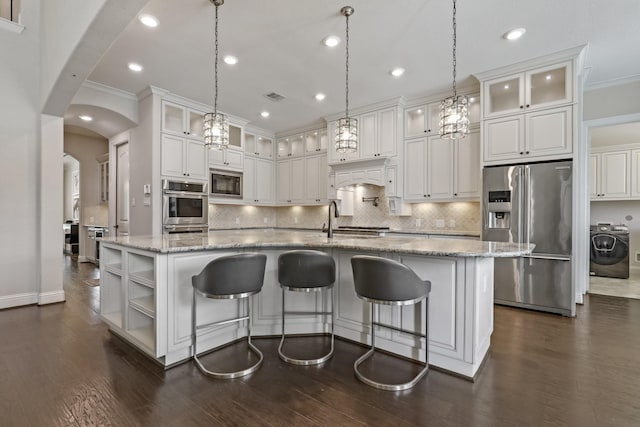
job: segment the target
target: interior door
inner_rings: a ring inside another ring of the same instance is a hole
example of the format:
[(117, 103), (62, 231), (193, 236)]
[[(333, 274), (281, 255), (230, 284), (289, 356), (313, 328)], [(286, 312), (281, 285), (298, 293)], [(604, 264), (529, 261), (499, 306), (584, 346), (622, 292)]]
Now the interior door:
[(127, 142), (116, 147), (116, 156), (117, 160), (116, 167), (116, 236), (125, 236), (129, 235), (129, 146)]

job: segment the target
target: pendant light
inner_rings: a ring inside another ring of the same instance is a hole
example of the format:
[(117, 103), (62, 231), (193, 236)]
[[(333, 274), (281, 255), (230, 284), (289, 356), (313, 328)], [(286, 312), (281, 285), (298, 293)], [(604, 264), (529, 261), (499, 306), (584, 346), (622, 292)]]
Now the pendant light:
[(447, 139), (457, 139), (466, 137), (469, 132), (469, 128), (468, 107), (469, 103), (467, 97), (463, 95), (457, 95), (456, 88), (456, 0), (453, 0), (453, 96), (447, 98), (443, 100), (440, 107), (441, 111), (440, 113), (439, 132), (441, 137)]
[(215, 5), (215, 51), (214, 74), (215, 87), (214, 88), (214, 109), (213, 113), (205, 113), (204, 120), (203, 131), (205, 146), (211, 149), (226, 149), (229, 144), (229, 129), (227, 117), (217, 110), (218, 88), (218, 9), (224, 2), (224, 0), (209, 0)]
[(358, 137), (358, 126), (357, 119), (349, 117), (349, 17), (354, 13), (354, 9), (350, 6), (345, 6), (340, 11), (342, 15), (346, 17), (346, 80), (345, 90), (346, 102), (345, 117), (339, 119), (336, 129), (335, 140), (335, 147), (337, 152), (342, 153), (351, 153), (357, 151)]

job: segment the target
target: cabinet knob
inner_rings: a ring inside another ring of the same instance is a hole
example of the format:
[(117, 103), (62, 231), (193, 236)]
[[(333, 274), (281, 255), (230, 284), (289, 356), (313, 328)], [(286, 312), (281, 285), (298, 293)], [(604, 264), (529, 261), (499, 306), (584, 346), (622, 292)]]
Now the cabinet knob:
[(525, 153), (521, 151), (520, 154), (521, 155), (523, 155)]
[(530, 152), (528, 151), (526, 151), (527, 156)]
[(424, 196), (423, 194), (423, 197), (427, 197), (426, 193)]
[(519, 108), (522, 109), (525, 107), (522, 105), (520, 105)]
[(425, 133), (430, 133), (431, 131), (432, 130), (429, 129), (425, 130)]
[(392, 183), (392, 180), (387, 181), (390, 183)]
[(432, 196), (430, 195), (429, 193), (427, 196), (428, 198)]
[(526, 108), (529, 108), (530, 106), (530, 104), (526, 104)]
[(454, 193), (454, 196), (457, 196), (457, 193)]

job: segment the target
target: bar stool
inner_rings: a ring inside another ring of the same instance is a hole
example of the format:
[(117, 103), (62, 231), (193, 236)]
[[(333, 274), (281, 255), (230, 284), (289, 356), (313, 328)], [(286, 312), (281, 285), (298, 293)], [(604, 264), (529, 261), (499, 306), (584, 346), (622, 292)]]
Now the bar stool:
[[(423, 281), (410, 268), (399, 262), (385, 258), (370, 256), (358, 255), (351, 258), (355, 290), (359, 298), (371, 304), (371, 349), (354, 362), (354, 372), (358, 379), (366, 384), (379, 389), (393, 391), (405, 390), (414, 386), (428, 371), (428, 298), (431, 287), (430, 281)], [(425, 339), (425, 357), (424, 368), (411, 380), (405, 383), (395, 384), (389, 384), (378, 382), (364, 376), (359, 369), (359, 365), (373, 355), (375, 350), (375, 330), (376, 326), (411, 334)], [(374, 317), (374, 305), (393, 305), (400, 306), (416, 304), (424, 300), (426, 305), (425, 324), (425, 335), (377, 322)]]
[[(192, 276), (193, 295), (192, 306), (192, 335), (193, 357), (198, 367), (203, 374), (220, 379), (229, 379), (247, 375), (257, 370), (263, 361), (263, 354), (251, 343), (251, 302), (249, 297), (261, 291), (263, 285), (266, 262), (266, 254), (241, 253), (241, 254), (220, 257), (208, 263), (200, 274)], [(247, 320), (248, 338), (249, 349), (255, 353), (259, 359), (255, 364), (243, 370), (232, 372), (217, 372), (206, 369), (197, 356), (197, 330), (209, 327), (244, 321)], [(238, 299), (238, 309), (240, 314), (240, 300), (244, 299), (247, 303), (247, 315), (227, 320), (212, 322), (197, 326), (197, 295), (212, 299)]]
[[(282, 253), (278, 259), (278, 277), (282, 292), (282, 336), (278, 350), (279, 357), (287, 363), (299, 365), (313, 365), (323, 363), (333, 355), (334, 347), (334, 302), (333, 287), (335, 280), (335, 263), (332, 257), (324, 252), (312, 250), (296, 250)], [(285, 340), (285, 314), (306, 314), (331, 315), (331, 347), (329, 352), (320, 358), (310, 359), (297, 359), (284, 355), (283, 348)], [(331, 289), (331, 312), (325, 312), (287, 311), (285, 307), (285, 291), (304, 292), (318, 292)]]

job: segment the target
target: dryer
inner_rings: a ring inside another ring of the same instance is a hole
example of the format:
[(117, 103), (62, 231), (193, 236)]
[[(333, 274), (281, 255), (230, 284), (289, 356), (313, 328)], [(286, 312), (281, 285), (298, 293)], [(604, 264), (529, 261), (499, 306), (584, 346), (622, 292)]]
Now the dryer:
[(590, 226), (590, 275), (617, 278), (629, 278), (629, 234), (627, 225), (598, 224)]

